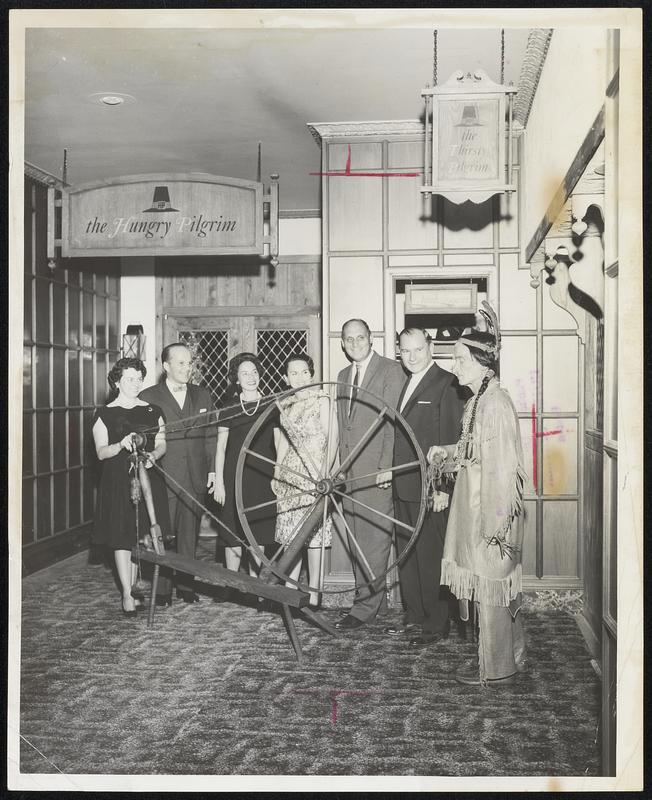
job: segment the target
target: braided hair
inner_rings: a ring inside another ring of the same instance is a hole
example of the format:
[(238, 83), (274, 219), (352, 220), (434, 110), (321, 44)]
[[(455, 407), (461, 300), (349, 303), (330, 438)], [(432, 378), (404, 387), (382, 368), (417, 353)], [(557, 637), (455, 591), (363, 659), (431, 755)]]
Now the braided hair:
[[(477, 408), (479, 400), (486, 390), (492, 378), (499, 375), (498, 355), (496, 351), (484, 349), (488, 346), (496, 346), (496, 339), (491, 333), (475, 329), (463, 335), (463, 343), (467, 346), (472, 357), (481, 365), (487, 367), (488, 370), (474, 399), (468, 428), (466, 432), (466, 440), (464, 458), (472, 459), (472, 436), (474, 428)], [(473, 347), (474, 341), (483, 347)]]

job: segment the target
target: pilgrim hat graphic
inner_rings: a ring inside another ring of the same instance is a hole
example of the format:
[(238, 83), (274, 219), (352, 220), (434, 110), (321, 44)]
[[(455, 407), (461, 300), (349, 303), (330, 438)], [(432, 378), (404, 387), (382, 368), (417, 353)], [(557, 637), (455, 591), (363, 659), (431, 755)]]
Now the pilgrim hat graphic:
[(456, 127), (482, 127), (483, 125), (479, 121), (478, 108), (476, 104), (471, 105), (464, 105), (463, 107), (461, 119), (459, 123), (454, 126)]
[(171, 208), (168, 186), (156, 186), (153, 194), (152, 207), (144, 210), (143, 213), (154, 212), (175, 212), (179, 209)]

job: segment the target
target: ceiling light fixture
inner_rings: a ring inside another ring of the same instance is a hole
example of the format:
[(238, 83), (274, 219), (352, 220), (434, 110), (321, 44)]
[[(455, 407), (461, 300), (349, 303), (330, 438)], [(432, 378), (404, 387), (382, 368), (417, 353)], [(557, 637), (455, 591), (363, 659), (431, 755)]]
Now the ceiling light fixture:
[(111, 92), (98, 92), (90, 95), (89, 100), (96, 104), (112, 107), (133, 103), (135, 102), (135, 98), (131, 95), (123, 93)]

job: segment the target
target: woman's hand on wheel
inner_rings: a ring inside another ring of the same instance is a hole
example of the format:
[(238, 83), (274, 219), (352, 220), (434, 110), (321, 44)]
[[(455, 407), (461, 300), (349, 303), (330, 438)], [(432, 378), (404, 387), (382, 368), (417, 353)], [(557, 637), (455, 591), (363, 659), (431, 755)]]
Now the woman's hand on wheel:
[(132, 452), (133, 448), (133, 439), (134, 433), (132, 432), (122, 438), (119, 443), (121, 447), (128, 451), (128, 452)]
[(448, 507), (449, 503), (449, 496), (447, 493), (439, 491), (435, 491), (432, 496), (433, 502), (432, 508), (433, 512), (440, 512), (444, 510)]
[(433, 446), (429, 448), (427, 455), (427, 460), (429, 464), (434, 464), (438, 462), (443, 462), (447, 457), (447, 452), (445, 448), (440, 446)]
[(225, 487), (223, 481), (216, 480), (214, 489), (213, 493), (216, 504), (217, 503), (220, 505), (224, 505), (225, 501)]

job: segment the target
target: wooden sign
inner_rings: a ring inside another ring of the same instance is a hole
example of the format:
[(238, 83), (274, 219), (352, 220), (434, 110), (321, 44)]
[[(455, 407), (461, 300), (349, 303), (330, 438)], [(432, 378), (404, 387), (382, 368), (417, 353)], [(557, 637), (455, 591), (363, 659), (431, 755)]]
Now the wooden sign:
[(477, 309), (477, 286), (473, 284), (408, 284), (405, 288), (405, 314), (474, 314)]
[(271, 240), (263, 234), (263, 203), (269, 201), (276, 213), (270, 215), (270, 227), (277, 231), (277, 184), (272, 184), (272, 196), (264, 195), (263, 183), (198, 173), (180, 175), (139, 175), (63, 189), (61, 201), (61, 253), (63, 257), (264, 254), (264, 244)]
[[(494, 84), (481, 69), (472, 74), (457, 72), (444, 84), (421, 92), (426, 98), (426, 179), (421, 191), (427, 194), (441, 194), (456, 203), (467, 201), (482, 202), (496, 193), (515, 190), (511, 177), (512, 154), (511, 149), (511, 98), (517, 89)], [(432, 103), (432, 134), (430, 137), (430, 99)], [(509, 108), (509, 128), (505, 123), (506, 112)], [(510, 140), (506, 165), (506, 138)]]

